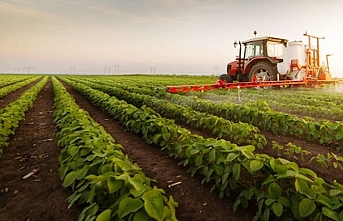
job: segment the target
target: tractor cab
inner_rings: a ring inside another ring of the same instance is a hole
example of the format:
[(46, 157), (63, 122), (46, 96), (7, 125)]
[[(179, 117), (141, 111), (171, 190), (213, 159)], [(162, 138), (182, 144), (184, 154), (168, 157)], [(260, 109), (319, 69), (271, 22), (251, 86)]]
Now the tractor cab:
[[(237, 43), (236, 41), (234, 44), (235, 48), (239, 43), (239, 54), (236, 61), (230, 62), (227, 66), (227, 74), (220, 76), (220, 79), (226, 82), (232, 82), (233, 80), (237, 80), (241, 82), (252, 81), (257, 81), (276, 80), (277, 71), (276, 64), (282, 62), (283, 62), (285, 48), (287, 45), (288, 40), (280, 38), (266, 36), (251, 39)], [(242, 45), (245, 47), (242, 49)], [(242, 50), (244, 51), (242, 56)]]
[(288, 40), (284, 39), (277, 38), (271, 37), (258, 37), (260, 38), (256, 38), (244, 41), (242, 43), (244, 46), (244, 60), (250, 61), (251, 60), (255, 58), (263, 58), (267, 57), (273, 60), (277, 60), (282, 63), (284, 52), (284, 50), (287, 45)]

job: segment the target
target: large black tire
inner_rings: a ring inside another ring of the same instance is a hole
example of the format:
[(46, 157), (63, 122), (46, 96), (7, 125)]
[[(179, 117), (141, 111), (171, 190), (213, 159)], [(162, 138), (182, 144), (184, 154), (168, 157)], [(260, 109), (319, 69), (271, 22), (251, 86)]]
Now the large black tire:
[(233, 78), (229, 75), (227, 74), (223, 74), (219, 76), (219, 79), (226, 82), (227, 83), (233, 83)]
[(277, 68), (276, 64), (273, 64), (267, 61), (262, 61), (253, 65), (250, 70), (249, 75), (249, 81), (276, 81), (277, 79)]
[(248, 82), (249, 81), (248, 74), (237, 74), (237, 80), (240, 82)]

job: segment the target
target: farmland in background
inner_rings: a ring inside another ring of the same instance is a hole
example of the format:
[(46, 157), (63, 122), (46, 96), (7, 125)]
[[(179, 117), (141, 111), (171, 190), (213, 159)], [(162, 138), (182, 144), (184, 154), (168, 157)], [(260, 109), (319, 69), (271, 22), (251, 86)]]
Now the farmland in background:
[[(19, 219), (34, 219), (43, 217), (73, 220), (78, 216), (82, 220), (92, 219), (105, 220), (109, 218), (128, 220), (234, 220), (300, 220), (304, 218), (323, 220), (343, 220), (343, 154), (343, 92), (340, 85), (329, 85), (319, 88), (267, 88), (220, 90), (179, 94), (169, 94), (164, 89), (168, 85), (210, 84), (216, 82), (217, 76), (170, 76), (148, 75), (112, 76), (53, 76), (3, 75), (0, 81), (1, 107), (1, 140), (0, 178), (6, 181), (0, 184), (0, 213), (7, 218), (15, 216)], [(37, 203), (52, 196), (57, 205)], [(27, 192), (34, 187), (34, 195)], [(58, 217), (62, 213), (65, 217)]]

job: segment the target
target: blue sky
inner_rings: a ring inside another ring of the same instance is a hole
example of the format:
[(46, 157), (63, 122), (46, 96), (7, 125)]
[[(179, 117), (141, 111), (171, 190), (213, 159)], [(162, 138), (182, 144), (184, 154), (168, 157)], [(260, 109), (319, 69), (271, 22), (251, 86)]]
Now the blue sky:
[(342, 41), (343, 1), (339, 0), (320, 1), (316, 0), (260, 0), (221, 1), (217, 0), (110, 0), (95, 1), (83, 0), (0, 0), (0, 72), (22, 72), (24, 67), (34, 67), (36, 73), (69, 73), (72, 66), (80, 74), (95, 73), (103, 74), (106, 66), (113, 74), (115, 66), (122, 73), (150, 73), (151, 67), (155, 68), (156, 73), (220, 74), (225, 72), (227, 62), (235, 59), (238, 50), (233, 48), (233, 40), (244, 40), (254, 37), (253, 31), (257, 29), (257, 36), (274, 36), (294, 40), (301, 40), (307, 43), (307, 39), (303, 35), (305, 31), (316, 36), (325, 36), (325, 40), (321, 40), (322, 58), (327, 54), (334, 54), (330, 59), (330, 64), (333, 75), (343, 77), (343, 63), (339, 60), (343, 51)]

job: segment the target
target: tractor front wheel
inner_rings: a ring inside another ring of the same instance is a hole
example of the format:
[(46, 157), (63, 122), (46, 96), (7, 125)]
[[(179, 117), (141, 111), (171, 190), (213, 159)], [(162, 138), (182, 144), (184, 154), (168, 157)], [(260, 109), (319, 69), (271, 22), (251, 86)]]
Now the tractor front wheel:
[(270, 81), (276, 81), (277, 77), (277, 69), (276, 65), (266, 61), (262, 61), (255, 64), (251, 67), (249, 74), (249, 81), (251, 82)]
[(223, 74), (219, 76), (219, 79), (226, 82), (227, 83), (233, 83), (233, 80), (231, 76), (227, 74)]

